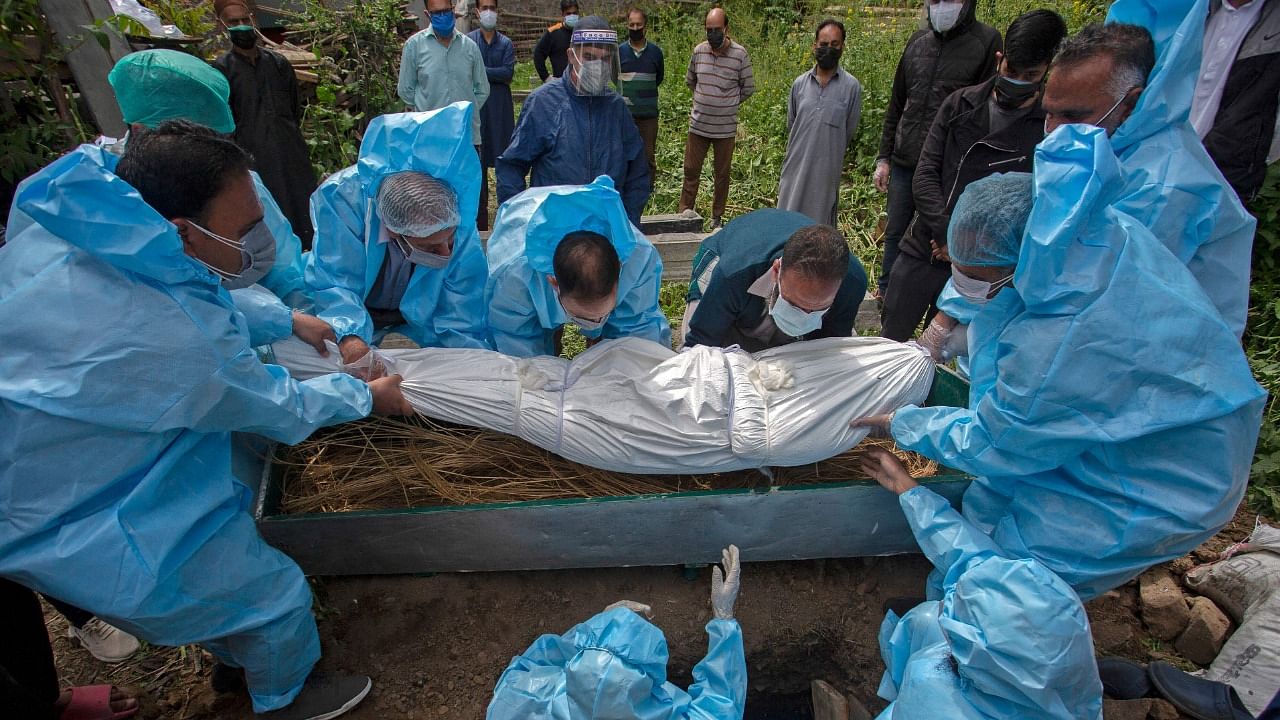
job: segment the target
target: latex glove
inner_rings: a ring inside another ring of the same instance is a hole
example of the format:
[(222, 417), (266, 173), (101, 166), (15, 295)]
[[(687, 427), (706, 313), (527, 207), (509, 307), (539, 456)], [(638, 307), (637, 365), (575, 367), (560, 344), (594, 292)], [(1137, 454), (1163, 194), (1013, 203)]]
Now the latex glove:
[(292, 333), (301, 340), (314, 347), (322, 357), (328, 357), (328, 352), (325, 341), (337, 342), (337, 338), (331, 326), (326, 322), (319, 318), (294, 309), (292, 314), (293, 322)]
[(391, 375), (369, 381), (368, 385), (373, 397), (373, 413), (380, 415), (393, 415), (410, 416), (417, 412), (405, 398), (400, 387), (402, 379), (401, 375)]
[(893, 416), (893, 413), (874, 415), (853, 420), (850, 424), (850, 428), (871, 428), (871, 436), (881, 438), (886, 438), (891, 437), (890, 429)]
[(647, 618), (653, 618), (652, 610), (650, 606), (639, 602), (628, 600), (621, 600), (608, 605), (605, 609), (606, 612), (616, 608), (624, 608), (643, 616)]
[(883, 487), (896, 495), (900, 495), (918, 485), (910, 475), (906, 468), (897, 456), (883, 448), (874, 447), (868, 449), (861, 462), (862, 469), (869, 476), (873, 478)]
[[(927, 351), (935, 362), (945, 362), (955, 356), (947, 354), (947, 347), (955, 348), (952, 338), (958, 321), (939, 311), (934, 317), (924, 331), (917, 340), (917, 343)], [(959, 333), (962, 337), (962, 344), (967, 345), (967, 333), (963, 330)]]
[(713, 569), (711, 600), (714, 617), (718, 619), (733, 619), (734, 607), (739, 590), (740, 580), (739, 550), (735, 545), (731, 545), (723, 550), (722, 557), (723, 573), (719, 565)]
[(946, 362), (956, 357), (964, 356), (968, 356), (968, 324), (955, 326), (949, 334), (942, 348), (942, 354)]
[(882, 193), (886, 193), (889, 185), (890, 168), (888, 161), (881, 160), (877, 161), (873, 175), (873, 182), (876, 189)]

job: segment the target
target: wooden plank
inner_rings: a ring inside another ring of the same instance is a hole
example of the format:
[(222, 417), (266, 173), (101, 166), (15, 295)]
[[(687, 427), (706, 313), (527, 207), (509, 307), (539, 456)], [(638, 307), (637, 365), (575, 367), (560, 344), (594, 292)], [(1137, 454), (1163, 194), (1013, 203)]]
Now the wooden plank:
[(849, 710), (846, 698), (828, 683), (820, 679), (816, 679), (811, 682), (811, 694), (814, 720), (849, 720)]
[(663, 263), (663, 281), (672, 282), (688, 282), (692, 274), (692, 261), (702, 241), (707, 235), (700, 233), (662, 233), (648, 236), (658, 251)]
[(104, 49), (84, 26), (93, 24), (95, 18), (106, 18), (112, 15), (107, 0), (37, 0), (58, 44), (69, 51), (66, 59), (95, 124), (103, 135), (122, 138), (126, 129), (114, 93), (107, 80), (107, 75), (116, 62), (130, 51), (124, 40), (110, 32), (109, 49)]
[(704, 219), (700, 216), (689, 217), (679, 214), (662, 214), (660, 215), (646, 215), (641, 218), (640, 229), (645, 235), (652, 235), (664, 233), (699, 233), (703, 231)]

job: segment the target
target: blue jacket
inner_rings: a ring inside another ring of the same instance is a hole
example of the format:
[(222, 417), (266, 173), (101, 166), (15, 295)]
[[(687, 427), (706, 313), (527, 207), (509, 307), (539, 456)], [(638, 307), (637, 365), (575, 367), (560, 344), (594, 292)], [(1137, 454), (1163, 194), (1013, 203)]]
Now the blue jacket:
[(496, 163), (497, 199), (501, 204), (526, 189), (525, 177), (530, 174), (529, 187), (588, 184), (601, 175), (608, 175), (621, 196), (628, 217), (633, 224), (639, 225), (642, 211), (650, 196), (651, 184), (643, 142), (623, 98), (613, 92), (593, 97), (578, 96), (567, 84), (570, 80), (566, 77), (552, 79), (532, 92), (525, 101), (510, 144)]
[[(263, 364), (251, 349), (245, 323), (215, 274), (185, 253), (175, 227), (143, 202), (138, 193), (110, 171), (115, 159), (88, 144), (63, 157), (19, 185), (13, 206), (29, 220), (0, 252), (0, 454), (0, 575), (81, 607), (153, 643), (173, 646), (202, 641), (243, 667), (270, 672), (272, 681), (251, 682), (256, 709), (279, 707), (296, 694), (319, 653), (306, 582), (296, 564), (261, 540), (247, 511), (253, 493), (230, 474), (231, 431), (250, 432), (294, 444), (321, 426), (365, 417), (372, 403), (366, 384), (346, 375), (329, 375), (298, 383), (280, 366)], [(216, 639), (270, 626), (280, 629), (270, 657), (266, 644), (216, 645)]]
[(456, 194), (460, 216), (450, 263), (443, 270), (415, 267), (399, 306), (407, 324), (395, 328), (423, 347), (487, 348), (482, 300), (487, 269), (475, 223), (479, 192), (480, 165), (470, 138), (472, 104), (458, 102), (435, 111), (383, 115), (373, 120), (365, 132), (357, 163), (327, 178), (311, 198), (316, 237), (305, 269), (306, 283), (314, 299), (318, 316), (332, 325), (338, 338), (354, 335), (373, 343), (374, 327), (364, 302), (377, 278), (390, 244), (377, 242), (382, 225), (376, 210), (377, 191), (385, 176), (404, 171), (421, 171), (447, 183)]
[(1055, 130), (1036, 150), (1034, 202), (1012, 284), (976, 312), (969, 329), (971, 384), (969, 408), (905, 407), (895, 414), (891, 430), (899, 445), (978, 477), (964, 496), (964, 515), (983, 529), (1011, 556), (1038, 558), (1088, 599), (1119, 585), (1151, 565), (1188, 553), (1230, 520), (1247, 484), (1265, 393), (1254, 380), (1235, 335), (1186, 268), (1138, 221), (1115, 208), (1126, 185), (1104, 130), (1072, 124)]
[(1087, 615), (1078, 596), (1066, 583), (1034, 559), (1010, 559), (986, 535), (952, 508), (946, 499), (921, 485), (899, 496), (899, 502), (922, 550), (942, 577), (943, 599), (921, 603), (900, 618), (890, 611), (880, 630), (880, 647), (886, 668), (878, 694), (891, 702), (877, 720), (995, 720), (1101, 720), (1102, 694)]
[(610, 239), (622, 263), (617, 292), (617, 306), (601, 329), (582, 332), (588, 338), (642, 337), (670, 347), (670, 327), (659, 305), (662, 265), (658, 252), (643, 234), (629, 223), (617, 193), (608, 177), (601, 177), (582, 187), (546, 187), (530, 189), (500, 207), (488, 246), (489, 276), (485, 290), (485, 304), (488, 310), (489, 340), (497, 351), (520, 358), (554, 353), (554, 334), (568, 319), (547, 278), (553, 271), (552, 260), (556, 246), (567, 233), (578, 230), (596, 231)]
[(593, 720), (597, 718), (631, 718), (647, 720), (740, 720), (745, 709), (747, 674), (741, 629), (735, 620), (712, 619), (706, 626), (709, 637), (708, 654), (693, 668), (694, 685), (686, 692), (665, 679), (669, 653), (663, 632), (629, 609), (616, 608), (601, 613), (558, 636), (549, 634), (539, 637), (523, 654), (512, 659), (497, 684), (486, 715), (487, 720)]

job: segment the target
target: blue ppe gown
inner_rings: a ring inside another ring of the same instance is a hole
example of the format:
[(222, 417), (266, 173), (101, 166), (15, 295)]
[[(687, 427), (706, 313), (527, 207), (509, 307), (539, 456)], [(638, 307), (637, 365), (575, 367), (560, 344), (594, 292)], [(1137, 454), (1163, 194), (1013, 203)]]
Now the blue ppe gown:
[(1101, 720), (1102, 693), (1086, 611), (1077, 595), (1066, 583), (1033, 558), (1009, 559), (983, 532), (964, 519), (945, 498), (919, 485), (898, 498), (920, 547), (942, 576), (942, 599), (924, 602), (900, 618), (890, 611), (882, 624), (879, 643), (886, 668), (878, 694), (891, 702), (877, 720), (995, 720)]
[(406, 324), (382, 329), (403, 333), (422, 347), (487, 348), (482, 300), (487, 269), (475, 221), (479, 201), (480, 163), (470, 139), (472, 105), (461, 101), (433, 111), (382, 115), (372, 120), (363, 138), (357, 163), (327, 178), (312, 196), (312, 216), (316, 235), (306, 263), (305, 281), (316, 308), (316, 314), (332, 326), (338, 338), (355, 335), (367, 343), (375, 342), (375, 328), (365, 303), (377, 280), (388, 250), (396, 253), (395, 244), (378, 242), (384, 227), (377, 211), (377, 193), (384, 177), (404, 171), (419, 171), (447, 184), (454, 191), (461, 220), (457, 227), (450, 262), (440, 270), (416, 265), (398, 306)]
[(1185, 267), (1138, 221), (1114, 208), (1125, 182), (1104, 130), (1071, 124), (1057, 129), (1036, 149), (1034, 201), (1013, 281), (977, 312), (969, 329), (971, 384), (969, 408), (907, 407), (896, 412), (890, 428), (899, 445), (977, 477), (964, 496), (964, 513), (1012, 557), (1035, 557), (1068, 582), (1087, 600), (1125, 582), (1149, 566), (1188, 553), (1230, 520), (1246, 487), (1265, 394), (1255, 381), (1234, 333)]
[(510, 143), (496, 162), (497, 198), (501, 204), (526, 189), (525, 178), (529, 174), (529, 187), (587, 184), (600, 175), (609, 175), (621, 196), (628, 218), (638, 226), (652, 188), (643, 142), (624, 99), (612, 91), (600, 96), (581, 97), (572, 89), (567, 76), (550, 80), (534, 90), (525, 100)]
[(582, 230), (596, 232), (610, 239), (622, 264), (617, 293), (617, 305), (601, 329), (581, 331), (588, 338), (643, 337), (670, 348), (670, 328), (659, 304), (662, 268), (661, 257), (646, 237), (629, 222), (621, 201), (608, 176), (601, 176), (589, 185), (531, 188), (500, 207), (488, 245), (489, 276), (485, 290), (490, 342), (497, 351), (519, 358), (554, 354), (554, 334), (569, 319), (547, 277), (553, 273), (553, 256), (558, 243), (568, 233)]
[(741, 629), (736, 620), (712, 619), (706, 626), (709, 638), (708, 654), (693, 668), (694, 684), (686, 691), (665, 680), (669, 651), (662, 631), (629, 609), (615, 608), (596, 615), (559, 636), (549, 634), (541, 636), (521, 655), (513, 658), (499, 680), (486, 714), (487, 720), (591, 720), (595, 718), (634, 718), (638, 720), (740, 720), (746, 707), (747, 673)]
[(109, 171), (115, 161), (101, 149), (86, 144), (20, 184), (13, 205), (31, 221), (0, 250), (0, 450), (0, 575), (85, 609), (143, 639), (161, 645), (202, 644), (226, 663), (244, 668), (256, 711), (286, 706), (298, 692), (320, 653), (309, 588), (297, 564), (262, 541), (248, 512), (253, 492), (231, 475), (231, 431), (243, 431), (294, 444), (322, 426), (366, 416), (373, 403), (365, 383), (336, 374), (297, 383), (282, 367), (263, 364), (250, 348), (244, 321), (214, 273), (184, 253), (176, 228), (143, 202), (137, 192)]

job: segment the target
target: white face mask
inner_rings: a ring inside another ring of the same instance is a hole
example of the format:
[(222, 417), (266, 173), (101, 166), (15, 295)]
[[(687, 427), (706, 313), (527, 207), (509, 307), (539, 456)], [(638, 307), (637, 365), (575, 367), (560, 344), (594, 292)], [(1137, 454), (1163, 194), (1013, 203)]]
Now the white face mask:
[(609, 62), (600, 58), (600, 60), (583, 60), (577, 70), (577, 87), (581, 95), (601, 95), (607, 90), (611, 75)]
[[(229, 291), (249, 287), (268, 273), (274, 261), (274, 239), (261, 221), (239, 240), (234, 240), (217, 234), (189, 220), (190, 225), (221, 244), (241, 252), (241, 269), (237, 272), (230, 272), (222, 270), (197, 257), (195, 260), (220, 277), (222, 286)], [(260, 257), (265, 262), (265, 269), (255, 267)]]
[(964, 7), (964, 2), (942, 2), (935, 4), (929, 4), (928, 11), (931, 25), (936, 32), (944, 33), (952, 29), (957, 24)]
[(957, 293), (970, 302), (975, 304), (982, 305), (988, 302), (993, 293), (1011, 282), (1013, 278), (1013, 273), (993, 283), (972, 278), (960, 271), (953, 264), (952, 271), (952, 282)]
[(436, 270), (444, 268), (449, 264), (451, 257), (428, 252), (415, 248), (400, 236), (394, 236), (393, 238), (406, 259), (412, 264)]
[(496, 11), (490, 10), (483, 10), (479, 12), (479, 20), (481, 27), (485, 30), (493, 30), (496, 28), (498, 20), (498, 15)]
[(798, 338), (818, 330), (822, 325), (824, 316), (828, 309), (810, 312), (805, 311), (793, 305), (782, 294), (779, 282), (777, 298), (770, 310), (770, 314), (779, 330), (788, 336)]

